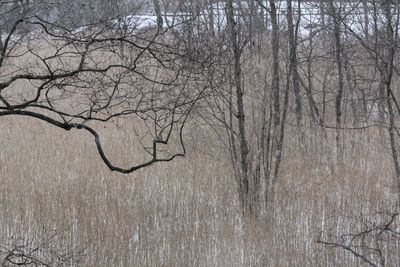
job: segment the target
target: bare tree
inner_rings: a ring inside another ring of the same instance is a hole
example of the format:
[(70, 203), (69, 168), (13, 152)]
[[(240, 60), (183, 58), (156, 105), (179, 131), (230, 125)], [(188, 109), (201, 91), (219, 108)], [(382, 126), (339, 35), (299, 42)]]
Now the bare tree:
[(234, 84), (236, 88), (237, 113), (238, 123), (238, 129), (240, 165), (239, 170), (239, 178), (238, 182), (239, 186), (239, 192), (240, 200), (244, 208), (244, 209), (248, 209), (249, 201), (248, 199), (249, 195), (248, 166), (248, 155), (249, 151), (247, 138), (246, 133), (245, 117), (244, 104), (242, 82), (241, 57), (242, 52), (239, 46), (237, 29), (235, 20), (235, 16), (233, 8), (233, 4), (232, 0), (227, 0), (227, 19), (229, 27), (230, 34), (234, 60)]
[(395, 212), (379, 212), (375, 218), (363, 218), (357, 219), (358, 224), (362, 226), (359, 230), (326, 240), (322, 238), (322, 232), (317, 242), (327, 247), (343, 250), (351, 254), (361, 262), (366, 265), (375, 267), (394, 266), (398, 265), (398, 246), (400, 241), (399, 222), (399, 214), (396, 210)]
[[(279, 171), (282, 158), (284, 139), (285, 126), (288, 102), (288, 94), (289, 84), (287, 83), (282, 100), (281, 93), (280, 62), (279, 50), (280, 52), (280, 29), (278, 19), (278, 12), (277, 1), (273, 0), (269, 0), (269, 8), (259, 1), (259, 4), (270, 14), (272, 30), (271, 37), (272, 59), (272, 77), (271, 92), (272, 96), (271, 107), (271, 115), (272, 121), (269, 122), (270, 127), (268, 127), (269, 133), (267, 133), (266, 144), (261, 144), (261, 146), (267, 145), (266, 155), (263, 156), (264, 158), (271, 159), (266, 162), (264, 178), (265, 186), (265, 198), (266, 203), (274, 203), (276, 186), (278, 179)], [(264, 125), (267, 123), (265, 115), (261, 124)], [(266, 107), (268, 102), (263, 102)], [(268, 99), (266, 95), (264, 101)], [(265, 126), (261, 128), (265, 131)]]
[(157, 17), (157, 25), (159, 29), (162, 29), (163, 27), (163, 16), (162, 16), (160, 4), (158, 0), (153, 0), (154, 9)]
[[(298, 31), (301, 15), (302, 14), (298, 14), (298, 18), (296, 22), (293, 21), (293, 13), (292, 2), (291, 0), (287, 0), (287, 19), (288, 23), (289, 43), (289, 53), (290, 53), (289, 57), (290, 63), (289, 70), (289, 74), (291, 77), (291, 81), (293, 89), (294, 96), (295, 102), (295, 111), (297, 119), (297, 123), (299, 128), (302, 120), (302, 101), (300, 91), (300, 85), (298, 69), (297, 50), (297, 39)], [(300, 11), (300, 1), (297, 2), (298, 7), (298, 11)]]
[[(207, 86), (202, 72), (207, 64), (194, 64), (190, 57), (173, 45), (173, 38), (168, 31), (161, 32), (155, 29), (140, 30), (140, 24), (133, 23), (123, 31), (114, 31), (118, 20), (99, 22), (77, 29), (65, 26), (37, 15), (37, 10), (48, 3), (43, 2), (26, 9), (12, 25), (4, 38), (0, 53), (0, 116), (24, 116), (34, 118), (68, 131), (74, 129), (85, 131), (93, 136), (99, 155), (110, 170), (125, 173), (129, 173), (157, 162), (169, 161), (185, 155), (185, 148), (183, 140), (183, 128), (197, 100), (202, 97)], [(115, 166), (106, 155), (96, 125), (111, 121), (117, 117), (133, 120), (146, 130), (142, 132), (140, 139), (149, 156), (144, 162), (128, 167)], [(119, 46), (122, 42), (129, 52), (129, 59), (121, 60)], [(36, 30), (25, 33), (20, 30), (25, 24)], [(171, 140), (179, 147), (181, 151), (168, 146)], [(34, 41), (29, 41), (31, 35), (36, 35)], [(196, 77), (196, 87), (191, 81)]]
[(342, 157), (342, 150), (340, 142), (340, 130), (342, 123), (342, 101), (344, 90), (343, 60), (343, 50), (341, 33), (340, 20), (341, 22), (340, 13), (340, 7), (338, 11), (338, 9), (335, 5), (334, 0), (329, 0), (329, 10), (332, 15), (333, 19), (333, 35), (335, 43), (335, 56), (337, 68), (338, 76), (338, 89), (335, 98), (336, 123), (336, 150), (339, 161)]
[[(382, 6), (386, 22), (386, 43), (384, 46), (382, 65), (378, 67), (382, 75), (385, 79), (386, 99), (389, 115), (389, 134), (391, 147), (394, 166), (397, 185), (397, 192), (400, 193), (400, 167), (397, 143), (395, 135), (396, 126), (395, 122), (396, 112), (393, 107), (393, 103), (391, 102), (397, 103), (396, 97), (392, 91), (392, 82), (394, 71), (394, 62), (398, 40), (398, 36), (400, 17), (399, 2), (394, 7), (394, 11), (391, 3), (387, 1)], [(400, 111), (398, 108), (399, 115), (400, 115)]]
[(381, 2), (377, 1), (368, 1), (373, 8), (372, 11), (373, 25), (374, 33), (364, 32), (367, 30), (364, 26), (364, 31), (360, 33), (355, 31), (347, 21), (338, 15), (333, 16), (340, 19), (336, 22), (341, 24), (359, 43), (370, 57), (373, 63), (379, 74), (378, 86), (375, 99), (378, 104), (379, 112), (380, 125), (388, 130), (388, 134), (391, 152), (393, 160), (395, 175), (397, 186), (397, 191), (400, 192), (400, 167), (398, 155), (398, 139), (396, 119), (400, 113), (397, 98), (392, 88), (392, 84), (395, 76), (397, 76), (394, 63), (397, 56), (398, 29), (399, 19), (399, 4), (388, 1)]

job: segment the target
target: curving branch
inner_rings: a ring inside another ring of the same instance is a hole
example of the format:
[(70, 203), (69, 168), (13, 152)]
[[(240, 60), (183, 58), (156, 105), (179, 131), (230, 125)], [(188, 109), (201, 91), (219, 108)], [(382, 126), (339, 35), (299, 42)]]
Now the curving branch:
[(169, 140), (160, 140), (154, 139), (153, 142), (152, 159), (138, 165), (135, 165), (128, 168), (124, 168), (114, 165), (105, 154), (101, 141), (100, 136), (95, 129), (86, 125), (82, 123), (63, 123), (46, 116), (39, 113), (29, 111), (19, 110), (13, 110), (11, 111), (0, 111), (0, 116), (7, 116), (11, 115), (32, 117), (48, 123), (59, 128), (69, 131), (72, 129), (82, 129), (90, 133), (94, 138), (97, 150), (100, 156), (103, 161), (111, 171), (114, 171), (127, 174), (148, 166), (158, 162), (167, 162), (171, 161), (177, 157), (183, 157), (186, 155), (186, 151), (183, 139), (183, 126), (186, 121), (187, 115), (185, 120), (180, 129), (180, 143), (182, 147), (183, 153), (177, 153), (167, 158), (158, 158), (157, 155), (158, 150), (157, 148), (158, 144), (162, 144), (167, 145)]
[[(40, 16), (33, 6), (17, 20), (9, 31), (0, 52), (0, 116), (23, 116), (37, 119), (67, 131), (74, 129), (83, 130), (92, 135), (98, 152), (102, 160), (111, 171), (123, 173), (130, 173), (159, 162), (167, 162), (186, 155), (183, 130), (196, 103), (208, 95), (208, 61), (212, 60), (211, 54), (204, 57), (205, 61), (201, 62), (192, 58), (174, 39), (174, 35), (169, 33), (170, 28), (162, 29), (149, 29), (138, 31), (119, 31), (108, 21), (94, 23), (77, 30)], [(125, 168), (114, 164), (104, 150), (99, 133), (88, 124), (92, 121), (107, 122), (115, 118), (123, 118), (133, 116), (147, 125), (150, 121), (155, 125), (154, 129), (148, 130), (142, 137), (152, 137), (151, 149), (142, 144), (144, 150), (149, 152), (151, 158), (142, 163)], [(168, 145), (173, 135), (178, 141), (178, 152), (161, 155), (161, 145)], [(22, 26), (27, 27), (34, 30), (23, 31)], [(29, 40), (35, 34), (34, 41)]]
[(392, 260), (391, 251), (397, 247), (400, 240), (399, 225), (399, 212), (395, 211), (392, 212), (381, 212), (377, 214), (378, 218), (374, 220), (368, 219), (360, 219), (363, 223), (363, 229), (354, 232), (341, 235), (336, 241), (326, 240), (322, 240), (322, 232), (318, 238), (317, 243), (330, 247), (345, 250), (361, 260), (364, 263), (376, 267), (391, 266), (397, 264), (396, 252)]

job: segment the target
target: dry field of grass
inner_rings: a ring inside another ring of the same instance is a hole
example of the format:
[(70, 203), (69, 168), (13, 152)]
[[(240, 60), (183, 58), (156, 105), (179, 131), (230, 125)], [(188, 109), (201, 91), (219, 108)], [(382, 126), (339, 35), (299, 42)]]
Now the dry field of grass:
[[(300, 150), (296, 129), (288, 124), (282, 164), (273, 210), (254, 218), (243, 220), (237, 196), (237, 189), (227, 153), (221, 148), (217, 138), (201, 127), (192, 126), (186, 129), (189, 139), (187, 157), (149, 167), (128, 175), (111, 173), (100, 159), (91, 135), (77, 130), (67, 132), (33, 119), (17, 117), (0, 117), (0, 263), (4, 262), (4, 249), (20, 245), (39, 249), (33, 253), (58, 264), (57, 256), (70, 257), (73, 261), (65, 261), (64, 266), (361, 266), (361, 261), (346, 252), (317, 244), (317, 239), (329, 240), (360, 227), (361, 223), (355, 219), (393, 208), (395, 201), (392, 159), (388, 148), (376, 128), (361, 132), (343, 131), (345, 148), (343, 164), (335, 164), (334, 131), (329, 132), (327, 141), (312, 129), (306, 129)], [(138, 139), (134, 133), (132, 120), (99, 127), (105, 151), (111, 160), (122, 167), (141, 162), (147, 155), (138, 148)], [(249, 75), (249, 87), (262, 88), (263, 80)], [(265, 62), (252, 63), (252, 71), (258, 66), (260, 76), (264, 75)]]
[[(315, 242), (323, 231), (322, 238), (328, 238), (328, 233), (339, 234), (352, 231), (351, 218), (392, 207), (396, 197), (389, 188), (393, 187), (391, 156), (381, 144), (377, 133), (369, 133), (370, 139), (360, 133), (344, 133), (348, 148), (343, 165), (334, 167), (333, 152), (333, 138), (326, 142), (311, 137), (312, 133), (307, 133), (306, 152), (300, 152), (293, 137), (294, 129), (288, 128), (284, 157), (274, 211), (251, 221), (242, 222), (236, 192), (236, 187), (226, 154), (220, 150), (216, 139), (199, 129), (188, 129), (188, 135), (192, 138), (188, 157), (164, 164), (159, 164), (129, 175), (111, 173), (101, 161), (90, 136), (78, 131), (65, 132), (31, 119), (11, 117), (1, 117), (0, 126), (0, 244), (5, 245), (21, 242), (34, 246), (45, 243), (44, 249), (62, 254), (75, 252), (74, 258), (80, 260), (70, 265), (83, 266), (359, 266), (360, 262), (346, 252), (325, 247)], [(106, 151), (114, 161), (125, 165), (140, 159), (144, 155), (132, 149), (137, 141), (129, 132), (129, 121), (123, 128), (110, 125), (100, 131), (104, 137)]]

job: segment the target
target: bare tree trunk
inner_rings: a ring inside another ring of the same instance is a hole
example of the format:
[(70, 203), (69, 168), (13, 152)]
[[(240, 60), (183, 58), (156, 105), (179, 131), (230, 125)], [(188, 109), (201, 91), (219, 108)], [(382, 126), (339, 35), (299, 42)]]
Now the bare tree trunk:
[[(324, 1), (320, 1), (319, 6), (320, 11), (321, 15), (321, 19), (322, 35), (324, 40), (326, 40), (327, 25), (326, 20), (326, 7)], [(328, 23), (329, 25), (329, 22)]]
[(153, 3), (155, 11), (157, 18), (157, 25), (158, 29), (162, 29), (163, 27), (163, 18), (160, 7), (159, 0), (153, 0)]
[[(287, 0), (287, 15), (289, 38), (289, 73), (293, 89), (295, 104), (295, 110), (297, 121), (297, 125), (300, 129), (302, 118), (302, 101), (300, 91), (300, 86), (298, 70), (297, 49), (297, 31), (297, 27), (293, 24), (293, 19), (292, 0)], [(300, 14), (298, 20), (300, 20)], [(296, 25), (299, 23), (297, 22)]]
[(387, 89), (387, 102), (389, 114), (389, 127), (388, 132), (389, 130), (390, 143), (391, 147), (394, 166), (397, 189), (397, 193), (400, 194), (400, 169), (399, 158), (396, 140), (395, 139), (395, 113), (393, 110), (391, 92), (390, 86), (390, 82), (389, 81), (386, 85)]
[[(3, 36), (2, 28), (0, 24), (0, 54), (3, 50), (3, 45), (4, 47), (3, 43), (2, 34)], [(0, 65), (1, 67), (1, 63)]]
[(386, 84), (386, 78), (384, 73), (382, 72), (384, 71), (380, 71), (380, 75), (378, 87), (378, 102), (377, 100), (378, 110), (379, 122), (382, 123), (384, 123), (387, 104), (386, 97), (387, 94), (386, 89), (387, 91)]
[(396, 48), (398, 37), (398, 32), (399, 14), (397, 9), (397, 18), (395, 22), (396, 28), (396, 36), (393, 26), (393, 17), (390, 2), (384, 2), (383, 7), (384, 11), (387, 22), (386, 29), (387, 40), (384, 53), (387, 55), (386, 59), (381, 68), (384, 71), (385, 81), (387, 105), (389, 114), (389, 134), (391, 147), (394, 166), (395, 171), (395, 175), (397, 186), (397, 192), (400, 198), (400, 168), (398, 151), (397, 144), (395, 137), (395, 113), (393, 109), (392, 102), (392, 97), (395, 97), (391, 90), (391, 86), (394, 67), (394, 59), (396, 52)]
[(367, 0), (363, 0), (362, 2), (364, 15), (364, 30), (365, 36), (368, 41), (369, 38), (369, 15), (368, 17), (369, 9)]
[(310, 45), (309, 43), (310, 50), (308, 54), (306, 59), (307, 65), (307, 84), (299, 78), (301, 84), (304, 89), (305, 89), (308, 100), (310, 113), (311, 115), (311, 120), (314, 121), (318, 121), (318, 124), (323, 124), (322, 118), (320, 114), (319, 110), (315, 101), (312, 94), (313, 89), (312, 70), (312, 66), (313, 62), (312, 59), (313, 47), (312, 38), (310, 38)]
[(208, 0), (208, 4), (207, 6), (208, 10), (208, 14), (209, 30), (209, 34), (213, 37), (215, 37), (215, 29), (214, 8), (212, 4), (212, 0)]
[(273, 63), (273, 72), (272, 89), (274, 109), (274, 128), (277, 128), (280, 123), (280, 88), (279, 65), (279, 29), (277, 15), (277, 9), (275, 4), (275, 0), (270, 0), (271, 15), (272, 31), (272, 40), (271, 38), (272, 43)]
[(240, 165), (239, 196), (243, 207), (245, 211), (250, 210), (249, 192), (248, 169), (248, 152), (249, 154), (248, 142), (246, 136), (245, 116), (244, 105), (244, 92), (242, 87), (242, 83), (241, 54), (241, 49), (238, 42), (238, 35), (235, 20), (232, 0), (227, 0), (227, 19), (229, 27), (231, 44), (233, 49), (234, 63), (234, 77), (236, 90), (237, 110), (239, 137)]
[[(233, 101), (233, 89), (231, 84), (230, 88), (229, 101), (229, 126), (228, 133), (230, 145), (230, 149), (232, 162), (233, 169), (234, 167), (235, 176), (237, 179), (237, 183), (239, 186), (240, 182), (240, 174), (239, 168), (237, 168), (238, 157), (236, 145), (236, 140), (235, 135), (233, 118), (234, 114)], [(239, 194), (240, 196), (240, 192), (239, 190)]]
[(357, 96), (355, 96), (355, 88), (357, 88), (357, 84), (353, 78), (351, 66), (349, 60), (347, 53), (343, 53), (344, 67), (344, 69), (346, 73), (346, 79), (349, 91), (350, 98), (350, 102), (353, 118), (353, 125), (355, 126), (359, 121), (358, 115), (357, 112), (356, 101), (353, 99)]
[(272, 36), (271, 40), (272, 44), (273, 62), (272, 87), (273, 111), (273, 123), (272, 146), (273, 146), (271, 150), (272, 156), (271, 168), (275, 168), (271, 172), (272, 176), (266, 176), (265, 180), (266, 184), (266, 194), (265, 199), (268, 207), (268, 202), (272, 203), (274, 200), (274, 187), (277, 179), (274, 175), (278, 173), (278, 172), (274, 170), (277, 165), (276, 163), (279, 162), (280, 151), (278, 150), (280, 145), (276, 142), (280, 136), (279, 132), (281, 124), (280, 95), (280, 88), (279, 65), (279, 30), (277, 14), (277, 9), (275, 4), (275, 0), (270, 0), (270, 12), (272, 28)]
[(338, 75), (338, 88), (335, 99), (336, 121), (336, 147), (337, 157), (339, 162), (341, 161), (342, 153), (340, 139), (342, 112), (342, 101), (344, 89), (344, 81), (343, 70), (342, 63), (343, 65), (342, 56), (342, 52), (343, 48), (341, 42), (340, 16), (339, 11), (338, 13), (334, 4), (333, 0), (330, 0), (329, 5), (330, 3), (330, 10), (333, 21), (334, 30), (333, 35), (334, 33), (335, 47), (335, 55), (337, 67)]
[(284, 93), (283, 103), (282, 118), (279, 127), (279, 134), (276, 141), (275, 156), (273, 157), (276, 157), (275, 162), (271, 184), (272, 184), (270, 191), (270, 196), (269, 196), (272, 202), (274, 202), (276, 189), (276, 185), (278, 178), (283, 151), (284, 137), (285, 130), (285, 126), (287, 111), (289, 95), (289, 78), (288, 76), (287, 81), (286, 89)]

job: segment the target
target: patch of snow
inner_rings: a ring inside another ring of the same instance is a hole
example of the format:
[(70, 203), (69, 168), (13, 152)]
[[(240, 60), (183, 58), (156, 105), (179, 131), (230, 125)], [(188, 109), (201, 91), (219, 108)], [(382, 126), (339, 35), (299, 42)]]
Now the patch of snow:
[(89, 28), (86, 26), (81, 26), (77, 28), (75, 28), (72, 32), (73, 34), (82, 33), (80, 32), (84, 32)]
[[(115, 20), (114, 19), (113, 24), (122, 29), (125, 29), (131, 31), (153, 27), (157, 27), (157, 16), (153, 15), (130, 15), (119, 19)], [(178, 15), (164, 15), (163, 18), (163, 27), (173, 27), (179, 24), (182, 20), (180, 16)]]

